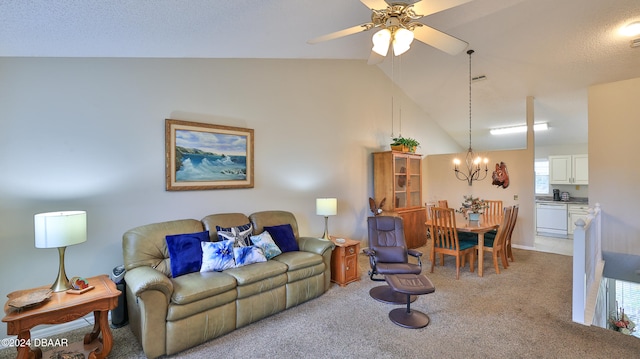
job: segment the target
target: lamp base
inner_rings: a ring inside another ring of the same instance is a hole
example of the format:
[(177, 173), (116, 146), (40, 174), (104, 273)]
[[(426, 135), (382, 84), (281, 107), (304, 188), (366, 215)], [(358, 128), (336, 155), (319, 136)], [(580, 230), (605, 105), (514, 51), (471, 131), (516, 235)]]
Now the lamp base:
[(325, 216), (325, 227), (323, 235), (323, 236), (319, 238), (321, 239), (329, 241), (330, 240), (330, 236), (328, 232), (328, 216)]
[(58, 247), (59, 257), (59, 269), (58, 274), (56, 280), (51, 287), (53, 292), (60, 292), (65, 291), (71, 288), (68, 278), (65, 271), (64, 260), (64, 254), (67, 247)]

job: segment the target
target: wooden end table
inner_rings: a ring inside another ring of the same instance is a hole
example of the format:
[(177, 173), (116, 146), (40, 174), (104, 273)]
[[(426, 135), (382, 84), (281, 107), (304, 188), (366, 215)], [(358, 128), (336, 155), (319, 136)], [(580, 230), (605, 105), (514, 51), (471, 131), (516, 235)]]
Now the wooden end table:
[(345, 286), (349, 283), (360, 280), (360, 276), (358, 270), (358, 254), (360, 245), (359, 241), (348, 239), (344, 239), (343, 243), (338, 242), (336, 237), (330, 237), (331, 240), (336, 246), (332, 253), (331, 266), (331, 280), (341, 286)]
[[(17, 347), (17, 359), (33, 358), (37, 359), (42, 357), (42, 352), (40, 348), (31, 349), (26, 343), (30, 343), (31, 337), (30, 330), (37, 325), (46, 324), (59, 324), (78, 319), (93, 311), (95, 322), (92, 332), (85, 335), (83, 344), (90, 344), (102, 334), (101, 339), (102, 344), (89, 354), (89, 358), (105, 358), (110, 353), (113, 343), (113, 339), (108, 322), (108, 311), (117, 308), (118, 298), (121, 292), (117, 290), (115, 285), (105, 274), (87, 279), (90, 285), (95, 288), (81, 294), (72, 294), (65, 292), (52, 293), (51, 298), (38, 306), (20, 310), (10, 307), (7, 302), (4, 307), (6, 315), (2, 321), (7, 323), (7, 334), (19, 336), (17, 342), (23, 344)], [(46, 289), (47, 285), (42, 287), (8, 293), (9, 300), (22, 296), (36, 290)]]

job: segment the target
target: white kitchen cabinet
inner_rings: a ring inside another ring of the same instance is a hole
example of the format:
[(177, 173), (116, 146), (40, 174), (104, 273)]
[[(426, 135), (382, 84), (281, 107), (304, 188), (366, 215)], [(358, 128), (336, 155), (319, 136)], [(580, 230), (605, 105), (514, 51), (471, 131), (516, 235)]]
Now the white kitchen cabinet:
[(575, 223), (579, 218), (585, 220), (588, 214), (588, 204), (569, 204), (567, 208), (568, 214), (567, 219), (568, 217), (568, 234), (573, 234), (576, 226)]
[(588, 185), (588, 155), (584, 154), (585, 155), (563, 155), (549, 156), (549, 166), (550, 184), (563, 184)]

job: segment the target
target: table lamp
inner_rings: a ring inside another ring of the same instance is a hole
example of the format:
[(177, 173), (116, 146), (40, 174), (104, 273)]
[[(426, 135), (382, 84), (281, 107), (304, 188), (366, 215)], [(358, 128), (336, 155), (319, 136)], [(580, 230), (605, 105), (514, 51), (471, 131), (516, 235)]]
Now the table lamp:
[(316, 214), (324, 216), (325, 220), (325, 226), (324, 233), (321, 239), (329, 240), (330, 238), (328, 231), (328, 216), (337, 215), (337, 198), (316, 198)]
[(65, 272), (64, 261), (64, 254), (67, 246), (78, 244), (86, 241), (86, 211), (64, 211), (62, 212), (53, 212), (37, 214), (34, 216), (35, 236), (35, 244), (36, 248), (58, 248), (59, 256), (59, 269), (57, 278), (51, 287), (52, 291), (57, 292), (64, 291), (71, 288), (70, 284)]

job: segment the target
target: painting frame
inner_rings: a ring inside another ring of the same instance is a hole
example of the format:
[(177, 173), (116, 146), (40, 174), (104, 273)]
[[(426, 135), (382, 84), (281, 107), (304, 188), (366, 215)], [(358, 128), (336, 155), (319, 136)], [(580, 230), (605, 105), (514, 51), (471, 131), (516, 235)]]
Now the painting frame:
[(243, 188), (254, 188), (254, 129), (170, 119), (165, 119), (165, 178), (167, 191), (205, 190)]

